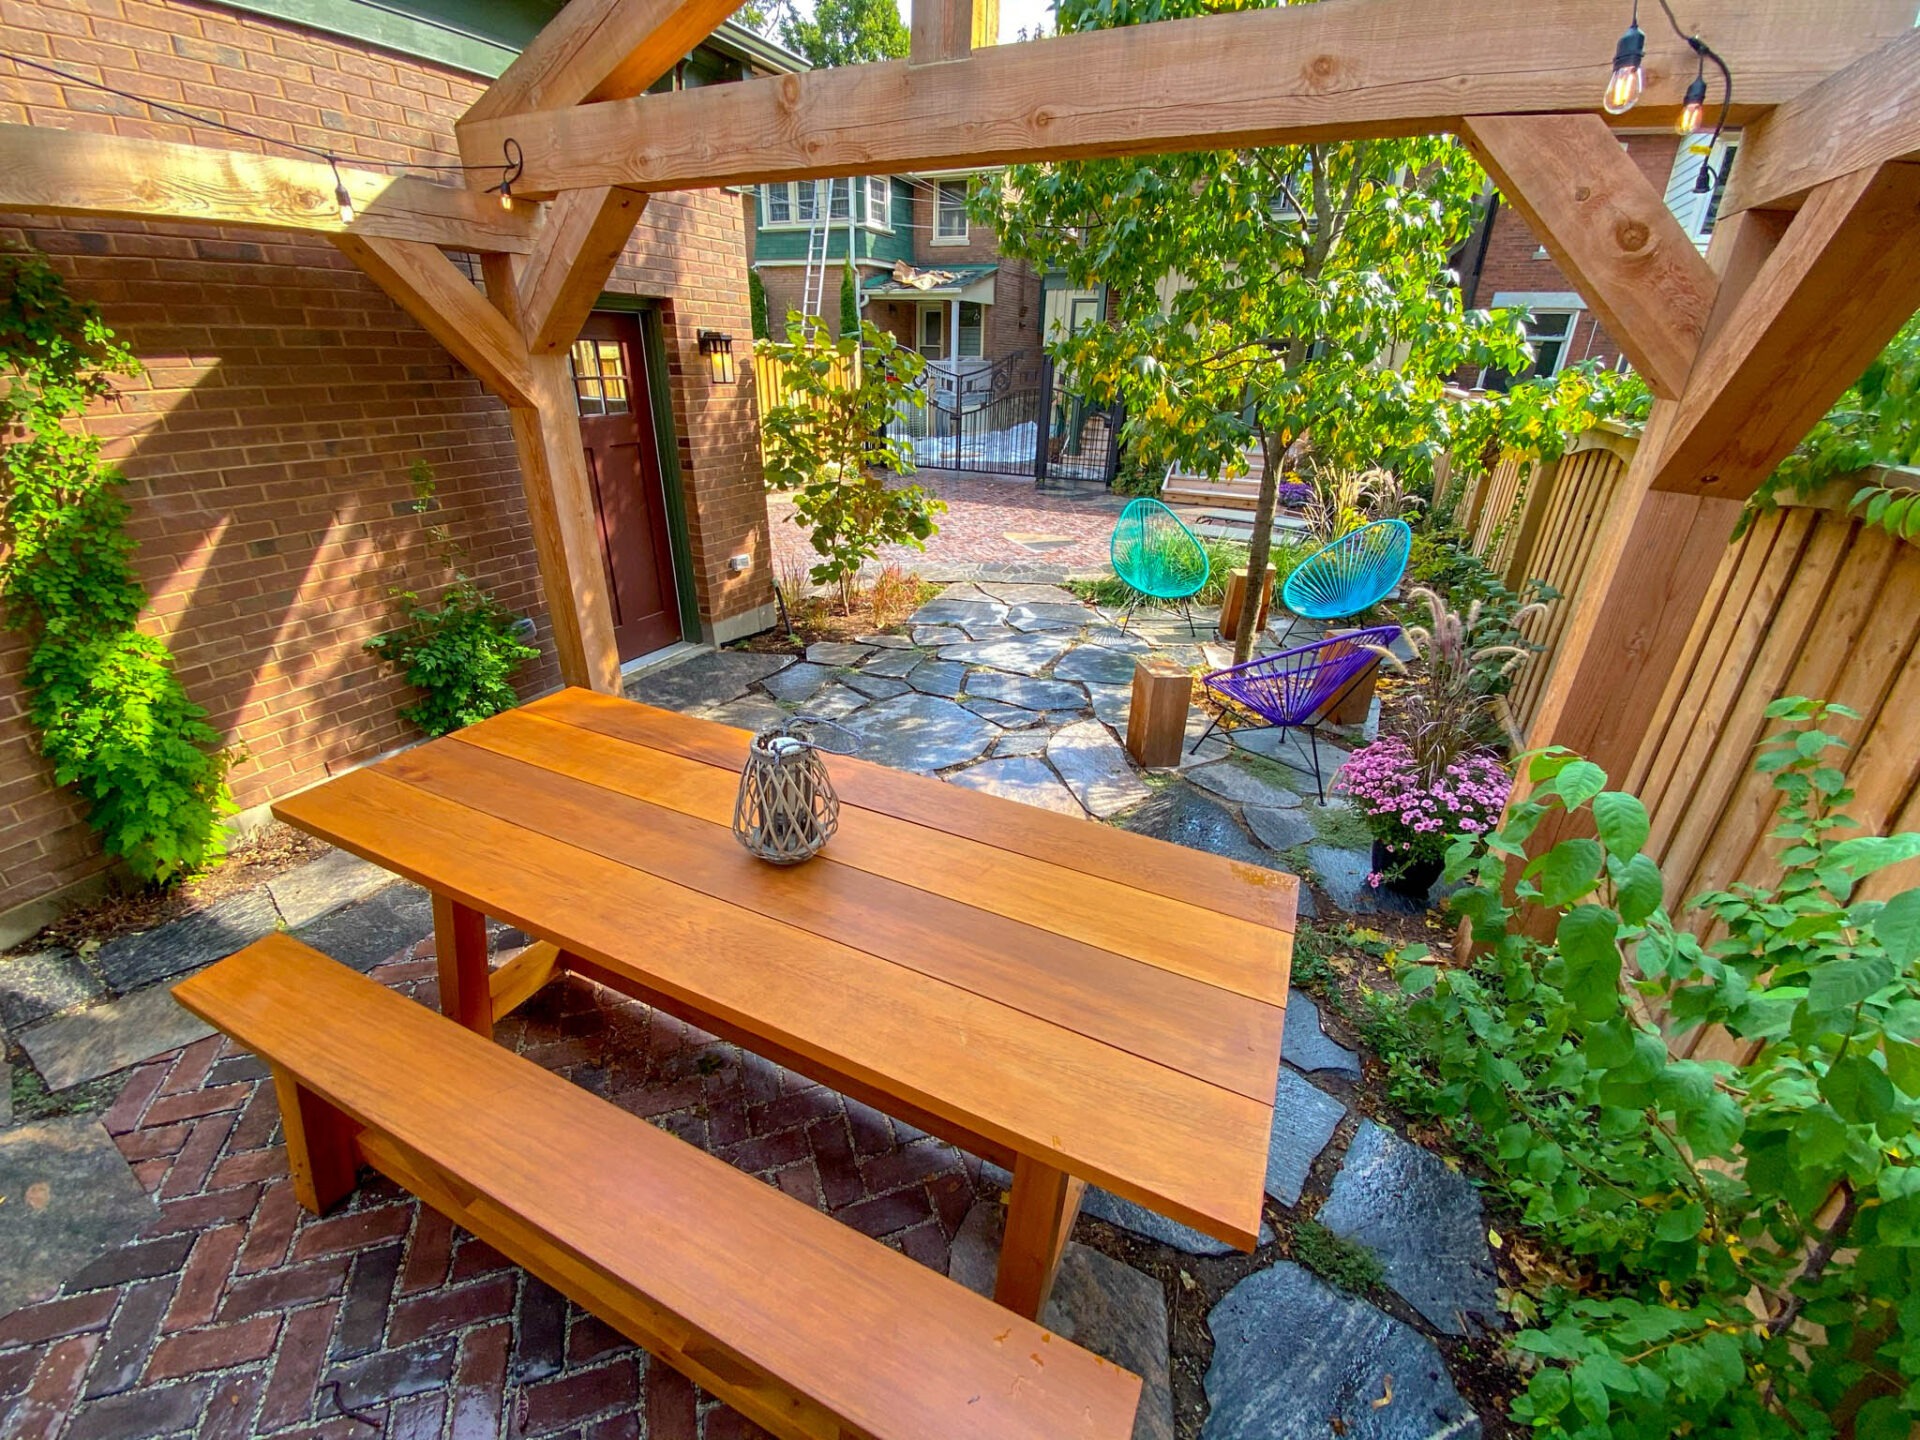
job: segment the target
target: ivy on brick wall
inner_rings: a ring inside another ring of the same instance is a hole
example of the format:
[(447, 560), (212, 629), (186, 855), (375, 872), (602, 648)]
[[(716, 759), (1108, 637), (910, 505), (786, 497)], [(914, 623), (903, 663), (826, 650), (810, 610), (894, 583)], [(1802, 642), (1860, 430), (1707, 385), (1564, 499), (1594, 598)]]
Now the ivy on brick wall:
[(59, 784), (73, 786), (87, 801), (87, 817), (105, 846), (145, 882), (162, 883), (207, 864), (225, 850), (221, 816), (234, 810), (225, 782), (229, 759), (203, 708), (187, 697), (165, 642), (136, 628), (149, 596), (132, 568), (123, 474), (101, 459), (99, 441), (71, 423), (111, 388), (111, 375), (136, 373), (138, 364), (92, 306), (74, 297), (43, 258), (29, 251), (0, 251), (0, 548), (0, 595), (6, 627), (26, 633), (31, 647), (25, 675), (29, 715)]

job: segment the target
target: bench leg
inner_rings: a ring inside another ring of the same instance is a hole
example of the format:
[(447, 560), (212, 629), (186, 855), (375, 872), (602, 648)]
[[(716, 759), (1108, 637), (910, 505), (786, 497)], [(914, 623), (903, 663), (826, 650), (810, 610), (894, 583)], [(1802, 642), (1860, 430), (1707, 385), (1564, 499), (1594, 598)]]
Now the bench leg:
[(492, 1039), (493, 1007), (487, 960), (487, 937), (484, 915), (439, 893), (432, 895), (440, 1003), (443, 1014), (486, 1038)]
[(1077, 1216), (1085, 1182), (1022, 1154), (1016, 1160), (1011, 1197), (996, 1279), (994, 1301), (1028, 1319), (1039, 1320), (1049, 1298), (1069, 1234)]
[(351, 1119), (327, 1101), (299, 1084), (295, 1077), (278, 1066), (270, 1065), (280, 1109), (292, 1184), (297, 1201), (310, 1212), (321, 1215), (355, 1188), (358, 1162), (354, 1140), (358, 1127)]

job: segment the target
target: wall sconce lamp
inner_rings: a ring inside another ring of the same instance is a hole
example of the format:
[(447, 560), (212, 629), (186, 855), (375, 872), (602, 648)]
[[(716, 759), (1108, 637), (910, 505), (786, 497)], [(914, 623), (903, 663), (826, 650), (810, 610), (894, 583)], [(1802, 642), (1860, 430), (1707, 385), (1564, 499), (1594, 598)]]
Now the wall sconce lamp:
[(718, 385), (730, 385), (736, 383), (736, 375), (733, 353), (733, 336), (722, 332), (702, 330), (698, 332), (698, 345), (700, 354), (708, 359), (711, 382)]

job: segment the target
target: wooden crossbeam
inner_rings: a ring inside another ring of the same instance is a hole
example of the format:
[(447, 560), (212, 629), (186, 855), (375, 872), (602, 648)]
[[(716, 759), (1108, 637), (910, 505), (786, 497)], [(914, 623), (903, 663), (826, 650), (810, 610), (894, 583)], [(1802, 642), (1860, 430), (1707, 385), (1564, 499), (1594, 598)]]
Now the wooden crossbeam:
[(601, 187), (564, 193), (552, 203), (538, 244), (517, 282), (519, 321), (531, 352), (539, 354), (564, 350), (574, 342), (628, 241), (649, 197), (645, 193), (616, 187)]
[(1752, 209), (1797, 206), (1815, 186), (1869, 166), (1898, 161), (1920, 162), (1920, 29), (1910, 30), (1748, 125), (1720, 207), (1723, 216)]
[(193, 221), (427, 243), (468, 250), (525, 253), (533, 249), (532, 207), (511, 215), (490, 197), (415, 177), (387, 175), (341, 166), (339, 173), (353, 200), (354, 220), (341, 221), (332, 169), (326, 164), (200, 146), (5, 123), (0, 126), (0, 211), (137, 219)]
[(1851, 174), (1816, 187), (1701, 354), (1662, 447), (1653, 490), (1747, 499), (1920, 306), (1920, 166), (1894, 165)]
[[(657, 190), (1079, 157), (1379, 137), (1456, 130), (1464, 115), (1595, 112), (1622, 21), (1619, 4), (1599, 0), (1518, 7), (1509, 0), (1348, 0), (1210, 15), (981, 49), (964, 62), (920, 65), (891, 61), (530, 113), (470, 118), (460, 129), (463, 153), (496, 159), (508, 137), (520, 143), (526, 167), (515, 192), (538, 196), (608, 183)], [(1692, 0), (1687, 21), (1723, 44), (1740, 79), (1738, 120), (1786, 100), (1909, 28), (1911, 0)], [(1672, 119), (1695, 67), (1678, 39), (1650, 35), (1646, 99), (1629, 118), (1638, 127)]]
[(1526, 219), (1655, 394), (1671, 400), (1680, 396), (1702, 339), (1718, 286), (1711, 269), (1654, 188), (1602, 120), (1592, 115), (1471, 117), (1463, 123), (1462, 136), (1515, 209)]
[(998, 0), (916, 0), (911, 7), (909, 66), (966, 59), (973, 51), (996, 44), (999, 18)]
[(738, 7), (723, 0), (571, 0), (467, 111), (462, 123), (639, 94), (665, 74)]

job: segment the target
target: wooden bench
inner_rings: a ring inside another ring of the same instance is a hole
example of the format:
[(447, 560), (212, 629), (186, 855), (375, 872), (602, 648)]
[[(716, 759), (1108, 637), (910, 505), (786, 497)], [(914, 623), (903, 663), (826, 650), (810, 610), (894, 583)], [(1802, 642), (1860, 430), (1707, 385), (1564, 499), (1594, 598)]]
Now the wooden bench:
[(317, 1214), (348, 1194), (365, 1162), (551, 1284), (777, 1436), (929, 1440), (951, 1437), (1125, 1440), (1131, 1433), (1140, 1379), (798, 1201), (281, 934), (260, 941), (173, 988), (179, 1003), (266, 1061), (276, 1082), (297, 1198)]

